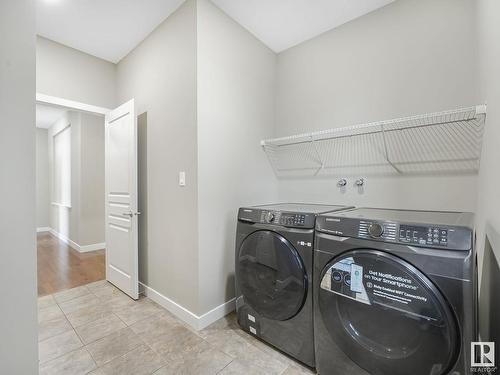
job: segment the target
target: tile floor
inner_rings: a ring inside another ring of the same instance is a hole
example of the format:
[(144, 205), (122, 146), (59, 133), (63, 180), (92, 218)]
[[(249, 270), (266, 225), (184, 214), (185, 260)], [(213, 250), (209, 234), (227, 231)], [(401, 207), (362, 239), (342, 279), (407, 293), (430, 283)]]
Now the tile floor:
[(144, 297), (136, 302), (105, 281), (99, 281), (94, 283), (39, 298), (39, 337), (40, 375), (67, 375), (87, 374), (100, 375), (115, 374), (124, 375), (223, 374), (238, 374), (253, 375), (264, 374), (289, 375), (312, 374), (313, 372), (276, 350), (239, 329), (233, 313), (198, 332), (186, 325), (157, 304)]

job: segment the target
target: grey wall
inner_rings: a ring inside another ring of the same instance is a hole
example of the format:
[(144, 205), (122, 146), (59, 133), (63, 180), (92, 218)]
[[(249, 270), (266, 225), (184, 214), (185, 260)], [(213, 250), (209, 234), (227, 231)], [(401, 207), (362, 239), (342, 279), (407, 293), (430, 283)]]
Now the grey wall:
[[(477, 16), (479, 51), (479, 76), (481, 100), (488, 103), (486, 125), (479, 181), (477, 221), (477, 246), (479, 259), (480, 271), (487, 270), (481, 279), (487, 281), (482, 283), (481, 290), (482, 303), (479, 312), (484, 313), (484, 309), (491, 305), (489, 317), (490, 321), (481, 321), (481, 328), (492, 327), (490, 331), (481, 331), (483, 339), (500, 340), (500, 327), (498, 323), (498, 316), (500, 312), (500, 305), (498, 301), (498, 284), (486, 285), (488, 281), (500, 281), (499, 265), (500, 255), (500, 195), (499, 191), (500, 181), (499, 167), (500, 155), (500, 74), (499, 70), (500, 62), (500, 23), (498, 17), (500, 13), (500, 2), (493, 0), (482, 0), (477, 2)], [(494, 262), (497, 264), (483, 264), (483, 256), (485, 261)], [(488, 290), (491, 290), (491, 299), (487, 298)]]
[(138, 116), (138, 209), (140, 213), (138, 221), (138, 241), (139, 263), (139, 273), (141, 281), (145, 282), (149, 280), (148, 239), (148, 218), (149, 214), (148, 209), (148, 193), (147, 142), (147, 111)]
[(35, 90), (35, 6), (33, 0), (2, 0), (0, 4), (0, 182), (0, 194), (3, 198), (0, 222), (0, 282), (3, 287), (0, 306), (0, 374), (38, 374), (36, 284), (35, 209), (36, 204), (35, 193), (35, 104), (33, 99)]
[[(278, 55), (277, 80), (276, 137), (367, 122), (479, 104), (476, 73), (475, 2), (471, 0), (400, 0), (346, 24)], [(336, 186), (337, 178), (286, 180), (280, 183), (280, 199), (405, 208), (476, 210), (476, 176), (463, 175), (459, 176), (424, 177), (368, 178), (364, 193), (360, 194), (351, 184), (344, 194)]]
[[(104, 117), (72, 111), (68, 111), (65, 115), (49, 128), (48, 135), (49, 185), (50, 203), (50, 227), (80, 246), (99, 244), (105, 242), (104, 188)], [(53, 168), (53, 136), (69, 124), (71, 125), (71, 208), (64, 207), (52, 204)]]
[(36, 131), (36, 224), (37, 228), (44, 228), (49, 227), (49, 209), (50, 205), (49, 182), (48, 142), (48, 129), (37, 128)]
[(234, 297), (234, 250), (237, 210), (239, 206), (271, 202), (277, 199), (275, 178), (265, 155), (259, 146), (259, 140), (272, 137), (274, 119), (275, 77), (276, 55), (248, 32), (223, 13), (207, 0), (199, 0), (197, 9), (198, 29), (198, 169), (199, 283), (200, 313), (204, 313)]
[(104, 117), (96, 115), (81, 113), (81, 137), (80, 196), (81, 203), (80, 212), (80, 235), (79, 244), (83, 246), (105, 242), (105, 204), (104, 200), (105, 194), (104, 139)]
[(115, 87), (116, 83), (116, 65), (101, 59), (52, 41), (42, 37), (37, 37), (36, 54), (36, 91), (40, 93), (113, 109), (116, 103)]
[[(197, 171), (196, 84), (196, 9), (194, 0), (188, 0), (117, 65), (117, 92), (119, 104), (135, 97), (139, 115), (147, 111), (147, 193), (149, 204), (147, 208), (148, 234), (148, 249), (141, 248), (141, 259), (147, 259), (147, 274), (141, 273), (140, 280), (159, 292), (193, 312), (198, 311), (198, 278)], [(178, 186), (178, 171), (186, 171), (187, 187)]]

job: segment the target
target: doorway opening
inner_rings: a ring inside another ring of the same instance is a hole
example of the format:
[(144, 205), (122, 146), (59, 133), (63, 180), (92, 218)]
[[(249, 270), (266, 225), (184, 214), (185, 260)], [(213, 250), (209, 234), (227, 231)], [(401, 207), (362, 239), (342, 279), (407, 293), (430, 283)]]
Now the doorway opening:
[(104, 154), (105, 150), (104, 115), (107, 109), (90, 106), (37, 94), (36, 117), (36, 151), (37, 239), (38, 293), (39, 297), (55, 293), (105, 279), (105, 211), (104, 207), (105, 171)]

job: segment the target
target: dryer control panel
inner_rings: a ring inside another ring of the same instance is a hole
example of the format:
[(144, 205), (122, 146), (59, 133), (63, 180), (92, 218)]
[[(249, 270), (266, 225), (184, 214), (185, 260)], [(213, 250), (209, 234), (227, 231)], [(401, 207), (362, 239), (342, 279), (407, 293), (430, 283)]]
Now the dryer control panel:
[(445, 247), (449, 246), (448, 245), (448, 229), (440, 227), (432, 226), (427, 227), (423, 226), (405, 225), (400, 225), (399, 230), (399, 241), (401, 242), (417, 244), (424, 245), (437, 245)]
[(316, 223), (316, 231), (343, 237), (350, 237), (392, 243), (431, 248), (459, 250), (470, 250), (472, 247), (472, 239), (473, 233), (471, 229), (464, 227), (456, 226), (434, 225), (425, 225), (414, 223), (404, 223), (389, 221), (373, 220), (353, 218), (326, 216), (318, 216)]

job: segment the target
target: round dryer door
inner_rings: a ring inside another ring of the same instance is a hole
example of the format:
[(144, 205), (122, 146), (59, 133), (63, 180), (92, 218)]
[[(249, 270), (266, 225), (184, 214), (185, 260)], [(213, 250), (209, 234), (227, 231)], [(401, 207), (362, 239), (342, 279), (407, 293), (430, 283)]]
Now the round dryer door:
[(407, 262), (400, 258), (384, 252), (363, 249), (345, 253), (332, 260), (322, 272), (318, 296), (318, 303), (321, 317), (333, 341), (351, 360), (371, 374), (380, 375), (390, 375), (446, 374), (456, 360), (460, 343), (457, 321), (444, 297), (437, 288), (424, 274)]
[(302, 261), (299, 254), (289, 241), (275, 232), (262, 230), (253, 233), (246, 237), (242, 243), (237, 256), (237, 277), (239, 286), (246, 303), (262, 316), (274, 320), (286, 320), (296, 315), (300, 310), (307, 294), (307, 275)]

